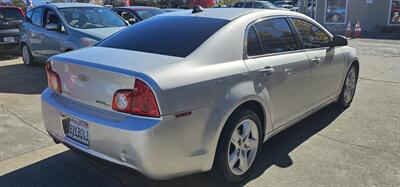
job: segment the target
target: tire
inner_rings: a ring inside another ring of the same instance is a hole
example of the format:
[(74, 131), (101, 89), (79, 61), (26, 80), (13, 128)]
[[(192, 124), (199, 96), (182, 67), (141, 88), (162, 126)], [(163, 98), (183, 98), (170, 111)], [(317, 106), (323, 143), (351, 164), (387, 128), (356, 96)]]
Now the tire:
[(354, 65), (352, 65), (348, 71), (346, 75), (345, 81), (343, 85), (342, 90), (338, 99), (338, 101), (337, 103), (339, 107), (344, 108), (344, 109), (349, 107), (351, 104), (353, 100), (355, 92), (358, 79), (358, 70), (356, 66)]
[[(216, 153), (212, 174), (219, 180), (225, 182), (243, 182), (250, 176), (255, 167), (258, 160), (261, 149), (263, 134), (260, 120), (256, 113), (248, 109), (244, 108), (234, 112), (225, 125), (220, 137)], [(228, 155), (231, 155), (232, 164), (230, 165)], [(246, 139), (245, 132), (249, 132)], [(243, 131), (246, 127), (249, 131)], [(247, 166), (243, 163), (248, 163), (248, 168)], [(235, 144), (231, 142), (236, 142)]]
[(23, 44), (22, 47), (22, 55), (23, 63), (27, 66), (31, 66), (35, 65), (34, 59), (29, 48), (26, 44)]

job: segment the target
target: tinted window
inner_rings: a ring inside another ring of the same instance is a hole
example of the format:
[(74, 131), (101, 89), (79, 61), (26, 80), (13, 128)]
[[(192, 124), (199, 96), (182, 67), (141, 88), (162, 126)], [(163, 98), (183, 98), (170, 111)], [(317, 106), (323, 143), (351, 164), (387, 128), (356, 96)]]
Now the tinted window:
[(32, 16), (31, 20), (32, 18), (32, 22), (34, 25), (41, 26), (42, 26), (42, 22), (43, 18), (42, 16), (43, 12), (43, 8), (37, 8), (33, 10)]
[(160, 9), (137, 9), (139, 10), (135, 10), (136, 14), (140, 17), (141, 20), (144, 20), (157, 15), (165, 13), (165, 11)]
[(119, 17), (110, 10), (102, 7), (76, 7), (72, 8), (65, 8), (59, 9), (60, 13), (64, 18), (67, 24), (74, 28), (85, 29), (101, 28), (112, 27), (121, 27), (126, 26), (126, 23)]
[(248, 31), (247, 42), (247, 54), (248, 56), (252, 56), (261, 55), (263, 52), (260, 41), (255, 30), (253, 26), (251, 27), (250, 27)]
[(239, 8), (243, 7), (244, 3), (242, 2), (237, 2), (239, 3), (235, 3), (233, 7), (235, 8)]
[(130, 12), (122, 10), (118, 10), (117, 14), (118, 12), (118, 16), (119, 14), (124, 20), (129, 21), (131, 19), (135, 19), (135, 18)]
[(31, 20), (33, 11), (31, 10), (27, 12), (26, 15), (26, 21), (30, 23), (31, 23)]
[(49, 24), (50, 23), (60, 24), (59, 19), (55, 12), (49, 9), (46, 9), (45, 18), (45, 25)]
[(130, 50), (167, 55), (171, 56), (184, 57), (188, 56), (193, 51), (197, 48), (207, 39), (219, 29), (229, 22), (228, 20), (209, 18), (190, 16), (192, 17), (170, 16), (161, 16), (159, 17), (155, 17), (142, 22), (140, 22), (129, 27), (114, 35), (100, 43), (99, 46)]
[(279, 8), (277, 7), (271, 3), (267, 1), (256, 1), (258, 2), (254, 2), (254, 8)]
[(259, 2), (255, 2), (254, 7), (255, 8), (267, 8), (265, 7), (264, 6), (263, 4)]
[(22, 14), (21, 13), (18, 9), (14, 8), (5, 8), (1, 7), (0, 10), (0, 20), (22, 20), (23, 18)]
[(254, 25), (256, 29), (264, 50), (264, 53), (272, 53), (296, 50), (298, 49), (294, 35), (289, 26), (287, 22), (284, 18), (277, 18), (275, 19), (270, 19), (263, 21), (259, 22)]
[(246, 2), (244, 6), (244, 8), (252, 8), (253, 6), (253, 2)]
[(305, 48), (313, 48), (328, 47), (330, 42), (330, 40), (329, 36), (318, 27), (309, 22), (299, 19), (292, 19), (294, 24), (298, 31), (302, 41)]

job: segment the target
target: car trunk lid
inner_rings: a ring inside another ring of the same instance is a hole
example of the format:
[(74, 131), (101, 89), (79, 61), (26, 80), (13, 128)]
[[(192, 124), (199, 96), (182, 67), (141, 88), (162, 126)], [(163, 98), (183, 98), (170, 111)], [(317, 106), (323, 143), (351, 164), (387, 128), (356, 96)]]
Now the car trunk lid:
[(92, 47), (55, 56), (51, 58), (53, 70), (59, 75), (62, 87), (62, 95), (85, 104), (107, 110), (112, 110), (112, 102), (114, 94), (117, 90), (124, 89), (133, 89), (135, 81), (138, 78), (146, 82), (154, 90), (158, 90), (157, 86), (149, 75), (151, 72), (161, 68), (163, 64), (179, 62), (182, 58), (132, 51), (99, 47)]

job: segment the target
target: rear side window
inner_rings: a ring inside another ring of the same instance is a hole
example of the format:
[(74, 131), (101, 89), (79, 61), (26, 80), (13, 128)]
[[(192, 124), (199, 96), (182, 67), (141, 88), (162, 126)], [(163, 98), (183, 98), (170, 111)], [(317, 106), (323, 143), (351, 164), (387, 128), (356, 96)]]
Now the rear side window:
[(330, 45), (330, 37), (323, 31), (320, 28), (313, 24), (307, 21), (299, 19), (292, 19), (292, 20), (297, 30), (298, 31), (304, 46), (304, 48), (309, 48), (307, 49), (314, 48), (329, 47)]
[(34, 25), (41, 26), (42, 26), (42, 24), (43, 16), (42, 18), (43, 12), (43, 8), (37, 8), (33, 10), (31, 21)]
[(159, 17), (154, 17), (145, 21), (132, 25), (118, 33), (106, 39), (97, 46), (137, 51), (160, 54), (171, 56), (186, 57), (201, 45), (206, 40), (217, 31), (230, 21), (226, 20), (213, 18), (177, 16), (161, 16)]
[(243, 2), (237, 2), (239, 3), (235, 3), (233, 7), (236, 8), (242, 8), (244, 4)]
[(264, 54), (282, 52), (288, 51), (297, 50), (298, 48), (294, 35), (288, 23), (285, 18), (277, 18), (273, 19), (270, 19), (259, 22), (254, 25), (262, 44), (264, 52)]
[(32, 17), (33, 10), (29, 10), (26, 14), (26, 21), (30, 23), (33, 21), (31, 19)]
[(15, 8), (0, 8), (0, 20), (23, 20), (23, 16), (19, 10)]
[(253, 8), (253, 2), (246, 2), (244, 6), (244, 8)]
[(255, 30), (253, 26), (251, 26), (248, 31), (247, 42), (247, 55), (250, 56), (254, 56), (263, 54), (263, 52), (260, 41)]

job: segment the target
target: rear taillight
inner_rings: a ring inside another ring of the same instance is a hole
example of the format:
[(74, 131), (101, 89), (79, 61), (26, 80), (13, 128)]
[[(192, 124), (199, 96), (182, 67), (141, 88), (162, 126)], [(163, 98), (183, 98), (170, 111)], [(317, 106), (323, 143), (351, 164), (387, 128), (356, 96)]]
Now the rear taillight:
[(153, 92), (147, 84), (140, 80), (136, 78), (135, 83), (133, 91), (129, 89), (119, 90), (114, 94), (112, 105), (112, 109), (118, 111), (126, 113), (130, 113), (135, 115), (151, 117), (159, 117), (160, 115), (157, 103), (155, 96)]
[(59, 77), (57, 73), (52, 69), (51, 64), (49, 61), (48, 63), (46, 63), (45, 67), (47, 75), (48, 84), (48, 88), (49, 87), (51, 88), (58, 93), (62, 93), (62, 91), (61, 82)]

